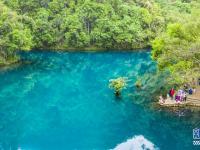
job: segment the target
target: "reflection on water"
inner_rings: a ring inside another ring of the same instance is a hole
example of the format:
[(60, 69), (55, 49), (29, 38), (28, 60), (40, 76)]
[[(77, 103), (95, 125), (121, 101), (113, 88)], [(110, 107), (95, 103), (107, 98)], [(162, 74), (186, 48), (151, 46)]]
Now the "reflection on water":
[[(151, 60), (148, 52), (133, 52), (112, 52), (90, 53), (72, 53), (36, 52), (26, 53), (22, 55), (24, 60), (29, 63), (0, 71), (0, 77), (1, 81), (0, 88), (0, 149), (11, 150), (15, 150), (19, 148), (27, 150), (47, 150), (86, 149), (110, 149), (114, 147), (119, 143), (133, 136), (135, 142), (139, 140), (147, 143), (147, 147), (155, 145), (163, 150), (176, 149), (174, 150), (185, 149), (192, 150), (192, 129), (200, 126), (199, 121), (200, 111), (184, 113), (177, 116), (175, 111), (170, 112), (163, 110), (151, 110), (147, 107), (135, 104), (136, 99), (128, 94), (136, 94), (133, 85), (137, 77), (147, 72), (155, 72), (155, 65)], [(108, 83), (109, 79), (118, 77), (123, 76), (130, 78), (130, 86), (123, 92), (121, 100), (116, 100), (113, 91), (108, 88)], [(140, 95), (137, 99), (142, 99), (144, 95)], [(135, 137), (135, 135), (143, 135), (144, 137)]]

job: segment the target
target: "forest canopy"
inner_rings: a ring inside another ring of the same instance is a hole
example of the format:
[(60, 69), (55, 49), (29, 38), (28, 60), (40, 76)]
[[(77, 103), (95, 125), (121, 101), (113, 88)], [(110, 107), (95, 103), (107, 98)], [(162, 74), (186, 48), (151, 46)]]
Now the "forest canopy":
[[(10, 13), (12, 12), (16, 14), (15, 19), (22, 27), (22, 32), (29, 32), (27, 36), (31, 43), (27, 43), (27, 47), (42, 49), (46, 48), (53, 49), (73, 49), (91, 47), (105, 49), (131, 49), (149, 47), (150, 45), (150, 41), (156, 37), (162, 30), (165, 22), (161, 9), (157, 3), (153, 1), (140, 1), (112, 0), (108, 1), (104, 0), (78, 0), (74, 1), (70, 0), (27, 0), (0, 0), (2, 6), (7, 8)], [(10, 20), (9, 16), (3, 16)], [(5, 10), (1, 15), (5, 14)], [(23, 49), (23, 46), (18, 48)], [(3, 20), (0, 21), (4, 24)]]
[[(131, 49), (151, 47), (151, 41), (161, 34), (165, 30), (168, 23), (178, 21), (179, 16), (185, 16), (191, 14), (193, 4), (199, 2), (181, 1), (147, 0), (112, 0), (108, 1), (104, 0), (56, 0), (0, 0), (1, 12), (1, 41), (9, 40), (13, 44), (13, 38), (20, 37), (21, 43), (18, 39), (14, 43), (18, 45), (12, 45), (5, 47), (1, 46), (2, 50), (9, 49), (46, 49), (44, 48), (53, 49), (72, 49), (92, 47), (103, 49)], [(10, 24), (15, 32), (11, 32), (6, 24)], [(8, 34), (15, 37), (7, 39)], [(13, 25), (14, 20), (17, 24)]]
[(200, 10), (200, 5), (199, 0), (198, 2), (194, 2), (187, 6), (184, 12), (187, 14), (179, 13), (177, 18), (174, 14), (168, 16), (171, 20), (167, 25), (165, 31), (163, 32), (152, 41), (152, 58), (157, 61), (158, 65), (158, 69), (161, 71), (166, 70), (170, 71), (172, 77), (169, 77), (169, 81), (172, 85), (175, 84), (194, 83), (200, 76)]

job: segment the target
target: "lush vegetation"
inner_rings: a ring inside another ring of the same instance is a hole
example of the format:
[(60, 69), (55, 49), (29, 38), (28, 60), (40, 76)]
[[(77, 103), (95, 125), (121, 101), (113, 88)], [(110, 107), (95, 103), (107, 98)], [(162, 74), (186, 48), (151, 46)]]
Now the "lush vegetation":
[(151, 1), (140, 1), (134, 0), (130, 1), (122, 0), (112, 0), (108, 1), (102, 0), (81, 0), (77, 1), (67, 0), (19, 0), (0, 0), (0, 7), (3, 8), (0, 12), (0, 43), (1, 53), (8, 52), (13, 52), (13, 50), (46, 49), (85, 49), (89, 48), (94, 49), (131, 49), (149, 47), (151, 43), (149, 42), (152, 40), (162, 31), (164, 23), (164, 19), (158, 3)]
[(120, 78), (112, 79), (108, 82), (111, 82), (109, 84), (109, 88), (114, 89), (115, 93), (115, 94), (117, 97), (120, 96), (121, 92), (125, 87), (126, 89), (127, 83), (127, 79), (123, 77), (118, 77)]
[(169, 77), (172, 84), (181, 84), (198, 76), (200, 67), (199, 56), (200, 46), (199, 42), (200, 40), (200, 0), (108, 0), (110, 1), (102, 0), (33, 0), (0, 0), (0, 64), (5, 64), (19, 59), (15, 54), (15, 50), (46, 49), (89, 49), (131, 49), (152, 47), (152, 58), (158, 62), (159, 71), (170, 71)]
[[(164, 79), (168, 80), (168, 84), (174, 85), (175, 86), (179, 86), (189, 82), (190, 86), (196, 82), (196, 79), (200, 77), (200, 10), (200, 1), (194, 1), (190, 3), (185, 3), (181, 9), (175, 15), (171, 12), (168, 16), (165, 17), (169, 20), (167, 25), (165, 31), (157, 37), (152, 43), (152, 58), (158, 62), (158, 69), (163, 72), (164, 71), (169, 71), (170, 75)], [(166, 8), (171, 11), (174, 9), (172, 8)]]
[(33, 48), (69, 49), (90, 47), (116, 49), (126, 49), (141, 48), (150, 46), (150, 41), (155, 38), (163, 24), (163, 18), (159, 7), (156, 3), (149, 1), (148, 6), (145, 1), (141, 2), (136, 0), (129, 1), (123, 0), (112, 0), (108, 1), (104, 0), (81, 0), (77, 1), (67, 0), (38, 0), (34, 1), (30, 0), (4, 0), (4, 4), (23, 17), (18, 21), (22, 21), (23, 25), (31, 30)]
[(13, 11), (6, 6), (1, 2), (0, 3), (0, 65), (3, 64), (5, 64), (19, 59), (18, 58), (15, 54), (15, 50), (20, 49), (27, 50), (31, 49), (32, 45), (32, 37), (30, 29), (23, 24), (20, 20), (22, 19), (22, 16), (20, 16), (16, 13), (18, 12)]

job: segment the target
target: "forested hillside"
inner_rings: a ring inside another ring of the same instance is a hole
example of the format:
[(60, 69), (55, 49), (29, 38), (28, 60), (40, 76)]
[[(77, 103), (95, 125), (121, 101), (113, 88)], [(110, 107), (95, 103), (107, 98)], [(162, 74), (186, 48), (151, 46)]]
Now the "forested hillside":
[(30, 0), (3, 0), (4, 4), (12, 10), (16, 12), (20, 17), (16, 20), (23, 24), (23, 28), (30, 29), (32, 37), (27, 37), (32, 39), (33, 48), (69, 49), (90, 47), (116, 49), (128, 49), (141, 48), (149, 46), (152, 39), (155, 38), (162, 29), (165, 21), (161, 13), (160, 7), (154, 1), (142, 2), (138, 1), (112, 0), (108, 1), (102, 0), (81, 0), (77, 1), (67, 0), (38, 0), (34, 1)]
[[(131, 49), (149, 47), (150, 45), (150, 41), (159, 35), (163, 30), (164, 32), (167, 23), (176, 20), (172, 17), (179, 17), (179, 15), (183, 15), (191, 13), (190, 4), (191, 3), (178, 1), (177, 2), (160, 0), (156, 1), (150, 0), (112, 0), (108, 1), (102, 0), (78, 0), (74, 1), (70, 0), (4, 0), (0, 0), (2, 9), (1, 12), (1, 41), (8, 37), (6, 36), (18, 36), (11, 38), (5, 40), (12, 43), (15, 38), (20, 37), (21, 42), (16, 49), (39, 48), (64, 49), (84, 48), (88, 47), (114, 49)], [(13, 20), (20, 25), (13, 25)], [(16, 28), (22, 32), (20, 33), (16, 33)], [(5, 45), (1, 43), (3, 50)], [(15, 43), (20, 41), (16, 39)], [(174, 13), (178, 13), (175, 16)]]
[(168, 8), (169, 11), (168, 16), (165, 17), (168, 21), (164, 32), (163, 32), (153, 40), (152, 45), (152, 58), (157, 61), (158, 65), (158, 69), (161, 71), (166, 71), (166, 70), (170, 72), (170, 76), (168, 76), (168, 84), (176, 85), (180, 85), (186, 83), (194, 84), (200, 76), (200, 1), (194, 1), (188, 4), (187, 6), (186, 2), (179, 13), (173, 12), (173, 7), (176, 11), (176, 7), (173, 6)]

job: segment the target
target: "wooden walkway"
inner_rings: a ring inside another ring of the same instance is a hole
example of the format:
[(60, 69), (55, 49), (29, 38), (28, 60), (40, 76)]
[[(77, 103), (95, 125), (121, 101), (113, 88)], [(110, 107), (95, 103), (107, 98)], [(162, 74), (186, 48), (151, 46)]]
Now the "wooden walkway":
[(182, 102), (178, 103), (174, 100), (172, 100), (169, 98), (165, 100), (165, 103), (158, 103), (162, 106), (172, 107), (187, 106), (195, 106), (200, 107), (200, 88), (199, 86), (196, 90), (196, 92), (192, 95), (188, 95), (186, 102)]

